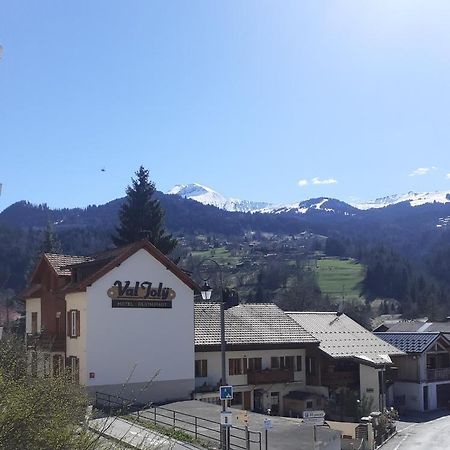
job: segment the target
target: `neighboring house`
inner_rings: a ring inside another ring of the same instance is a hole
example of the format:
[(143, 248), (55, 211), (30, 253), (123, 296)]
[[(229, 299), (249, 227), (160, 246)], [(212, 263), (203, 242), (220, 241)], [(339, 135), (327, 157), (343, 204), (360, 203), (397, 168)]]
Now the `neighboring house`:
[(71, 371), (73, 380), (88, 387), (90, 391), (114, 394), (141, 401), (159, 401), (189, 398), (194, 388), (194, 291), (198, 287), (188, 276), (149, 242), (140, 242), (89, 257), (52, 254), (44, 254), (38, 263), (23, 296), (26, 300), (26, 333), (32, 374), (48, 376), (58, 373), (65, 368)]
[[(306, 409), (322, 409), (327, 401), (326, 390), (307, 387), (308, 366), (307, 351), (318, 347), (319, 341), (274, 304), (262, 303), (260, 304), (241, 304), (225, 310), (226, 364), (226, 383), (234, 386), (234, 398), (231, 406), (265, 413), (269, 408), (272, 414), (298, 416)], [(214, 403), (219, 402), (218, 389), (223, 382), (221, 376), (220, 327), (220, 308), (218, 303), (195, 303), (195, 361), (196, 389), (193, 398)]]
[(328, 388), (330, 400), (328, 410), (330, 416), (339, 419), (351, 416), (352, 407), (351, 403), (353, 398), (363, 409), (380, 410), (389, 405), (389, 392), (391, 384), (391, 377), (390, 368), (393, 364), (391, 356), (404, 354), (403, 352), (373, 334), (344, 314), (333, 312), (288, 312), (287, 314), (308, 332), (321, 342), (317, 349), (309, 348), (306, 357), (309, 365), (312, 369), (306, 379), (308, 385), (324, 386)]
[(393, 357), (394, 362), (398, 369), (398, 373), (394, 385), (394, 406), (400, 410), (426, 411), (449, 406), (450, 396), (450, 341), (443, 333), (423, 331), (409, 332), (389, 332), (375, 333), (379, 338), (405, 352), (404, 356)]
[(405, 319), (401, 319), (394, 321), (385, 321), (372, 331), (377, 332), (420, 332), (418, 333), (427, 332), (439, 332), (445, 334), (450, 340), (450, 318), (444, 321), (434, 322), (429, 321), (425, 318), (421, 319), (413, 319), (409, 320)]

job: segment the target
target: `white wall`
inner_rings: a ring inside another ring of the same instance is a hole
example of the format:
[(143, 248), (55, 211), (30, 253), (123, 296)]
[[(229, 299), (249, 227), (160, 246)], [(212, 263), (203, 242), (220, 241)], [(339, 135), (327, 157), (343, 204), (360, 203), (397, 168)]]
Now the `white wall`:
[(394, 393), (395, 397), (405, 396), (405, 405), (394, 405), (403, 410), (407, 409), (408, 410), (423, 411), (423, 385), (421, 384), (410, 382), (404, 382), (396, 381), (394, 384)]
[[(156, 381), (177, 380), (192, 380), (192, 390), (194, 386), (194, 322), (193, 291), (147, 252), (142, 249), (87, 288), (87, 338), (86, 373), (95, 372), (95, 379), (86, 379), (89, 386), (125, 383), (130, 376), (129, 383), (147, 383), (157, 374)], [(171, 309), (141, 308), (112, 308), (107, 292), (116, 280), (136, 282), (149, 281), (156, 285), (160, 283), (175, 290), (176, 296)]]
[[(86, 345), (87, 339), (87, 330), (86, 311), (87, 307), (86, 300), (86, 294), (82, 292), (80, 293), (72, 293), (66, 295), (66, 311), (75, 310), (80, 311), (80, 336), (75, 338), (67, 336), (66, 339), (66, 351), (67, 357), (74, 356), (79, 357), (80, 384), (86, 385), (88, 378), (86, 362), (86, 355), (87, 349)], [(67, 334), (67, 330), (68, 324), (66, 324), (66, 336)]]
[(373, 401), (372, 406), (372, 410), (380, 410), (380, 400), (379, 402), (380, 394), (378, 373), (380, 369), (375, 368), (361, 364), (360, 365), (360, 395), (361, 399), (365, 396), (368, 398), (372, 398)]
[(422, 381), (426, 380), (427, 378), (427, 367), (426, 354), (424, 351), (419, 357), (419, 380)]
[(31, 298), (26, 300), (26, 333), (32, 333), (32, 313), (37, 311), (37, 328), (38, 334), (41, 330), (41, 298)]
[[(262, 358), (262, 368), (263, 370), (271, 367), (271, 356), (302, 356), (302, 371), (294, 371), (294, 381), (305, 385), (305, 350), (301, 349), (290, 349), (280, 350), (259, 350), (237, 351), (226, 351), (226, 371), (227, 383), (234, 386), (247, 385), (247, 374), (237, 375), (229, 375), (229, 358)], [(208, 378), (196, 378), (196, 385), (201, 386), (206, 382), (207, 385), (216, 385), (221, 378), (221, 354), (218, 350), (217, 352), (195, 352), (195, 360), (207, 360)]]

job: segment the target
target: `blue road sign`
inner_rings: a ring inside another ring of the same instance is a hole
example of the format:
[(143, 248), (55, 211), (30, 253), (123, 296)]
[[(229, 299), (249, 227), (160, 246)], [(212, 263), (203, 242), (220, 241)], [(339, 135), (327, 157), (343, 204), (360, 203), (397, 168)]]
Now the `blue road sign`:
[(233, 398), (233, 386), (220, 386), (220, 400), (232, 400)]

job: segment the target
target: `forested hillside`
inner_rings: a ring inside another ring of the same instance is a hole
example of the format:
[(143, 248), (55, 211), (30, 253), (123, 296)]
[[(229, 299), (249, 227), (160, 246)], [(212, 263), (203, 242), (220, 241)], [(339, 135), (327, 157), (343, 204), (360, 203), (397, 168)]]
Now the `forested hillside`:
[[(343, 207), (341, 202), (334, 202), (336, 212), (312, 210), (306, 214), (287, 211), (269, 214), (229, 212), (176, 196), (157, 193), (165, 214), (166, 228), (178, 237), (180, 243), (174, 255), (184, 267), (195, 272), (195, 264), (211, 251), (227, 255), (223, 260), (231, 287), (235, 287), (244, 301), (274, 300), (288, 309), (334, 309), (341, 296), (358, 314), (373, 314), (372, 300), (382, 298), (395, 300), (387, 310), (411, 316), (425, 314), (438, 318), (449, 314), (450, 258), (450, 232), (445, 219), (450, 216), (450, 204), (429, 204), (416, 207), (400, 204), (381, 209), (362, 211)], [(39, 249), (47, 225), (51, 224), (64, 253), (88, 255), (112, 246), (111, 235), (117, 223), (117, 213), (124, 199), (117, 199), (103, 205), (71, 209), (52, 209), (45, 205), (35, 205), (25, 202), (15, 203), (0, 213), (0, 289), (18, 292), (24, 287), (27, 275)], [(321, 282), (320, 262), (325, 256), (350, 259), (361, 263), (362, 281), (350, 291), (342, 288), (342, 296), (331, 291)], [(344, 208), (340, 214), (336, 208)]]

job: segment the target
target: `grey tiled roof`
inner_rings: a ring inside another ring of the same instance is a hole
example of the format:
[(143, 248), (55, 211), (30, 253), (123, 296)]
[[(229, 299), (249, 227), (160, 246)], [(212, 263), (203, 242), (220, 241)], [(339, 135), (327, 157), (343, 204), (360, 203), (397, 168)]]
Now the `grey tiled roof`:
[(334, 358), (355, 358), (376, 365), (382, 365), (391, 362), (389, 355), (402, 355), (402, 351), (380, 339), (372, 333), (344, 314), (339, 314), (335, 312), (288, 312), (287, 314), (320, 341), (320, 349), (329, 355)]
[[(292, 344), (319, 343), (315, 338), (274, 304), (267, 303), (257, 304), (252, 303), (235, 306), (225, 311), (225, 335), (227, 344)], [(195, 314), (195, 345), (220, 345), (220, 307), (218, 303), (199, 302), (194, 304)]]
[(423, 321), (415, 320), (398, 320), (400, 321), (391, 322), (387, 321), (380, 325), (380, 327), (383, 326), (387, 328), (389, 332), (414, 332), (425, 326), (427, 323)]
[(442, 322), (432, 322), (416, 320), (403, 320), (395, 323), (382, 323), (388, 328), (388, 332), (437, 332), (450, 333), (450, 321)]
[(440, 333), (430, 333), (424, 332), (418, 333), (398, 332), (394, 333), (388, 332), (375, 333), (379, 338), (403, 351), (407, 353), (421, 353), (435, 340), (439, 337)]
[(70, 276), (71, 274), (70, 268), (66, 267), (67, 266), (81, 263), (94, 260), (92, 257), (80, 256), (68, 255), (49, 253), (44, 253), (46, 258), (52, 266), (58, 275), (65, 276)]

